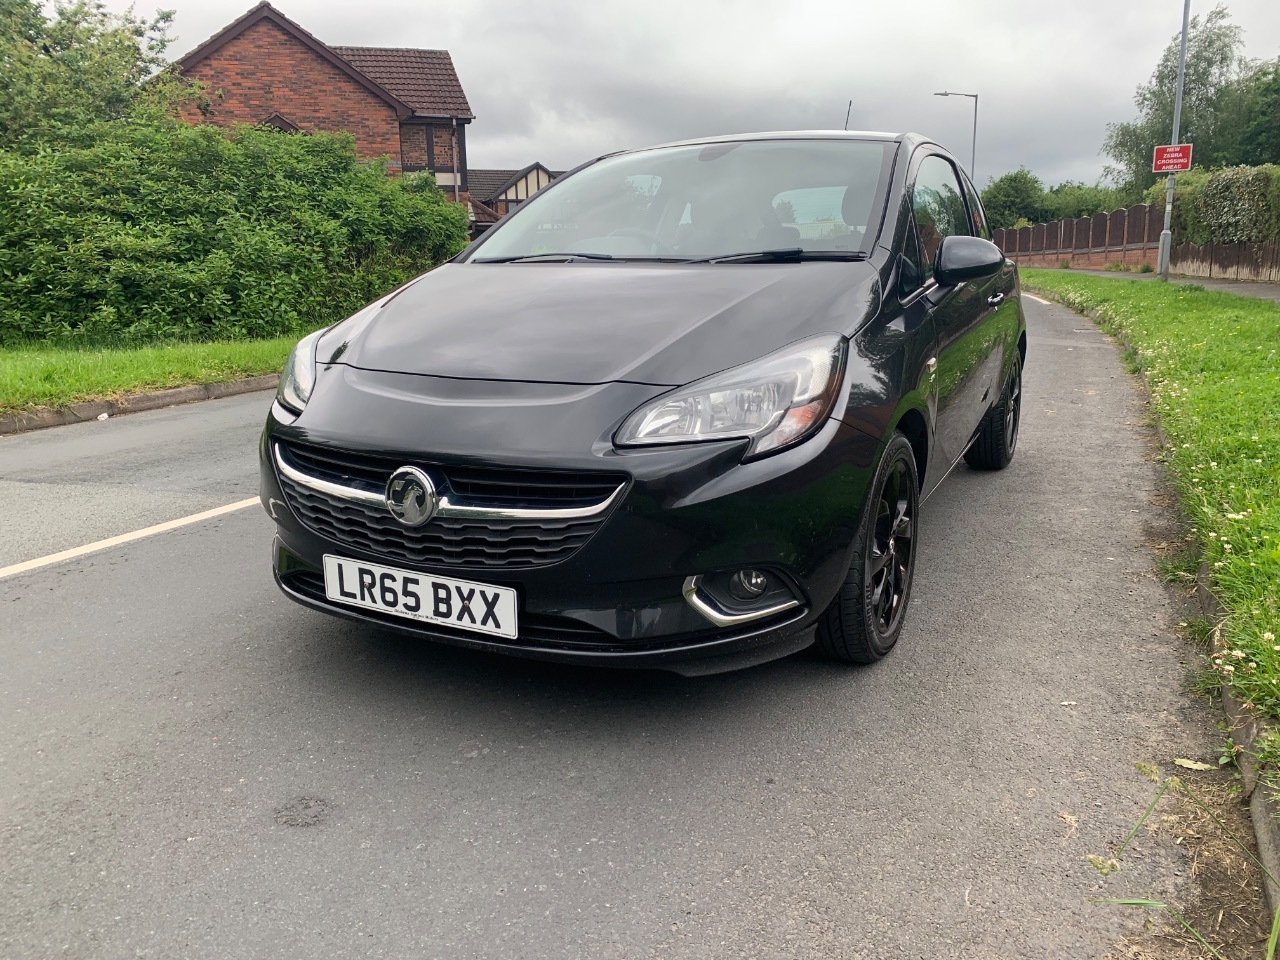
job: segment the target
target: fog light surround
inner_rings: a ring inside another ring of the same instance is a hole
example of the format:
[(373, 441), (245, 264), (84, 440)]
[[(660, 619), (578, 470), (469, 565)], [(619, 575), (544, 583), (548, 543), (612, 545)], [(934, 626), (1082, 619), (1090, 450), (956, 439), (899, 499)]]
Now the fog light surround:
[[(683, 594), (687, 602), (711, 623), (719, 627), (733, 626), (767, 618), (801, 606), (801, 601), (781, 577), (768, 575), (761, 571), (749, 568), (732, 574), (696, 575), (687, 577), (684, 582)], [(744, 574), (739, 588), (758, 587), (758, 592), (752, 597), (739, 597), (734, 590), (734, 584)]]

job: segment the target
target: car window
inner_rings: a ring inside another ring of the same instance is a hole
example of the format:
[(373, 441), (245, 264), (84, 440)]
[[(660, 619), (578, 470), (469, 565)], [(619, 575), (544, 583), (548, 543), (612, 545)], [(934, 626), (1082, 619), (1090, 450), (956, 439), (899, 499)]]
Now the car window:
[[(800, 240), (843, 237), (856, 233), (859, 238), (865, 233), (869, 203), (851, 205), (854, 209), (846, 209), (844, 202), (850, 186), (823, 186), (782, 191), (773, 198), (772, 206), (782, 227), (795, 228)], [(848, 223), (845, 219), (846, 214), (860, 222)]]
[(929, 155), (921, 162), (915, 180), (912, 197), (916, 224), (919, 232), (926, 277), (931, 277), (938, 248), (944, 236), (970, 235), (968, 216), (959, 181), (952, 165), (939, 155)]
[(625, 188), (642, 196), (647, 200), (651, 200), (660, 188), (662, 179), (660, 176), (644, 174), (635, 174), (625, 178), (623, 182)]
[(973, 234), (984, 239), (990, 240), (991, 236), (985, 213), (979, 194), (968, 177), (963, 177), (963, 185), (971, 216), (971, 224), (973, 228)]
[(655, 148), (606, 158), (556, 182), (521, 205), (502, 225), (490, 231), (473, 255), (476, 260), (531, 256), (549, 253), (590, 253), (618, 258), (700, 259), (783, 248), (823, 251), (867, 252), (878, 231), (896, 144), (882, 141), (780, 139)]
[(914, 219), (909, 217), (904, 245), (902, 252), (902, 261), (900, 269), (899, 292), (900, 297), (905, 298), (922, 286), (925, 273), (920, 248), (919, 235)]

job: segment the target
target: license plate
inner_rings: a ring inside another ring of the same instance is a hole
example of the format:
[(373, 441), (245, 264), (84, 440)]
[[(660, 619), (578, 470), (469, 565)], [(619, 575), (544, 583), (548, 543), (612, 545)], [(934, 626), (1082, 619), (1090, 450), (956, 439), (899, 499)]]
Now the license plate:
[(517, 638), (517, 595), (514, 589), (412, 572), (329, 555), (323, 557), (326, 596), (335, 602), (374, 610), (412, 620), (513, 639)]

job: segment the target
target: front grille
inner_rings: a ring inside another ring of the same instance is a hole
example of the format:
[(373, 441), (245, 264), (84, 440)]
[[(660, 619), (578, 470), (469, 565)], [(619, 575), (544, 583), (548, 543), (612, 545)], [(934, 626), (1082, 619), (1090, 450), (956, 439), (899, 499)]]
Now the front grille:
[(333, 497), (299, 485), (281, 476), (281, 485), (289, 506), (302, 523), (321, 536), (341, 544), (381, 557), (418, 565), (502, 568), (534, 567), (563, 561), (577, 551), (598, 530), (603, 518), (599, 516), (581, 520), (471, 520), (437, 517), (421, 528), (405, 528), (385, 508)]
[[(419, 529), (402, 526), (381, 504), (360, 502), (310, 488), (280, 475), (280, 485), (291, 510), (305, 526), (324, 538), (380, 558), (414, 565), (508, 569), (540, 567), (563, 561), (584, 545), (603, 523), (608, 513), (576, 518), (496, 519), (438, 516)], [(508, 476), (497, 470), (439, 468), (429, 467), (433, 475), (448, 477), (450, 499), (473, 505), (552, 509), (598, 503), (613, 493), (626, 478), (553, 472), (514, 471)], [(279, 447), (288, 464), (311, 476), (351, 487), (381, 492), (390, 473), (404, 462), (282, 442)], [(459, 494), (453, 476), (468, 494)]]
[(416, 466), (426, 470), (453, 501), (478, 506), (560, 509), (590, 506), (606, 500), (628, 478), (621, 474), (550, 470), (514, 470), (439, 464), (415, 458), (389, 458), (307, 444), (275, 441), (290, 462), (303, 472), (316, 477), (381, 492), (392, 472), (403, 465)]

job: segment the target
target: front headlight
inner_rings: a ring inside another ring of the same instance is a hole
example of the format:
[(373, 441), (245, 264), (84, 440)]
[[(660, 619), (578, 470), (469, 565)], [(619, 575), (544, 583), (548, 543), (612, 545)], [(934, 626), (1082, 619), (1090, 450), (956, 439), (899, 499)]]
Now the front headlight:
[(696, 382), (657, 399), (636, 410), (624, 421), (614, 440), (619, 447), (744, 438), (752, 439), (747, 455), (752, 457), (774, 452), (805, 439), (826, 421), (838, 391), (848, 342), (840, 335), (828, 334), (799, 341), (761, 359)]
[(317, 343), (324, 330), (318, 330), (301, 339), (291, 351), (280, 377), (277, 394), (277, 399), (281, 404), (295, 413), (301, 413), (307, 402), (315, 385), (316, 373), (316, 353)]

